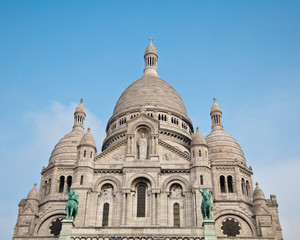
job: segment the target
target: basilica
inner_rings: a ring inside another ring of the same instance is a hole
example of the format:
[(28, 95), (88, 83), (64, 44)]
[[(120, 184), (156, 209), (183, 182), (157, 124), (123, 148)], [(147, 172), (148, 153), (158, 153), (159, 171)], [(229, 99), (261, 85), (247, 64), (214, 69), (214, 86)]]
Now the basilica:
[[(199, 131), (198, 127), (194, 128), (181, 97), (172, 86), (158, 76), (157, 65), (158, 55), (151, 39), (144, 56), (145, 65), (143, 76), (128, 87), (119, 98), (106, 128), (106, 137), (100, 150), (96, 148), (91, 128), (85, 128), (86, 113), (82, 98), (74, 113), (74, 124), (72, 130), (57, 143), (52, 152), (47, 166), (42, 168), (39, 190), (36, 183), (26, 197), (20, 201), (17, 221), (15, 226), (13, 239), (57, 239), (80, 240), (153, 240), (158, 239), (173, 240), (178, 239), (183, 240), (244, 239), (251, 240), (266, 239), (279, 240), (283, 239), (278, 213), (278, 205), (275, 194), (267, 199), (257, 183), (253, 183), (253, 170), (247, 163), (241, 147), (233, 137), (223, 129), (221, 108), (214, 97), (210, 112), (211, 124), (211, 131), (205, 138)], [(66, 212), (65, 208), (68, 198), (67, 189), (73, 189), (78, 197), (78, 213), (74, 222), (65, 222)], [(202, 192), (203, 188), (210, 192), (212, 205), (212, 220), (204, 221), (201, 212)]]

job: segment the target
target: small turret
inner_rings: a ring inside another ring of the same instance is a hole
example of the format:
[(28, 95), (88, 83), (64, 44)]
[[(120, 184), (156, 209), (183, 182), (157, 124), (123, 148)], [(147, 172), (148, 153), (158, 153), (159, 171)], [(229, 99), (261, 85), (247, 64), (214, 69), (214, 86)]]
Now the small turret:
[(94, 138), (91, 133), (91, 128), (88, 128), (88, 129), (87, 133), (83, 136), (77, 148), (80, 152), (79, 159), (83, 159), (84, 160), (89, 158), (92, 159), (95, 155), (97, 151)]
[(200, 132), (198, 127), (197, 126), (196, 131), (196, 132), (192, 137), (190, 150), (191, 158), (191, 162), (193, 166), (193, 169), (192, 174), (194, 179), (194, 183), (196, 187), (200, 186), (200, 188), (206, 188), (210, 190), (212, 190), (211, 178), (211, 169), (210, 164), (208, 158), (208, 146), (206, 141), (204, 137)]
[(266, 200), (265, 196), (263, 192), (259, 186), (259, 185), (256, 181), (256, 187), (253, 193), (253, 202), (254, 206), (261, 205), (266, 205)]
[(78, 154), (78, 160), (76, 165), (76, 169), (74, 173), (75, 180), (74, 182), (74, 186), (81, 187), (91, 187), (91, 185), (93, 181), (94, 157), (96, 156), (97, 150), (94, 138), (91, 133), (91, 129), (89, 127), (87, 133), (83, 136), (77, 148)]
[(212, 121), (212, 131), (219, 130), (223, 129), (222, 122), (222, 112), (220, 107), (216, 101), (216, 97), (213, 98), (214, 102), (211, 108), (211, 112), (210, 113)]
[(256, 183), (256, 187), (253, 193), (253, 211), (255, 218), (258, 236), (267, 237), (271, 237), (274, 233), (272, 227), (273, 229), (272, 222), (272, 216), (270, 212), (269, 208), (267, 205), (267, 201), (263, 192), (260, 188), (258, 184), (259, 183)]
[(192, 161), (203, 159), (201, 160), (207, 160), (208, 158), (208, 146), (206, 141), (204, 137), (199, 131), (199, 127), (196, 128), (196, 133), (192, 136), (191, 145), (191, 153)]

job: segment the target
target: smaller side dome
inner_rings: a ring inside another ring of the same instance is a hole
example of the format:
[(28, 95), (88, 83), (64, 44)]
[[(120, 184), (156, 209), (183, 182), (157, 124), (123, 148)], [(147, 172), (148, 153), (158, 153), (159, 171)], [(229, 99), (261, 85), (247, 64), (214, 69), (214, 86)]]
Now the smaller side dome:
[(27, 199), (29, 200), (33, 199), (31, 200), (38, 200), (39, 198), (39, 194), (37, 188), (37, 184), (35, 183), (33, 188), (32, 188), (28, 194)]
[(85, 115), (85, 108), (83, 104), (83, 100), (81, 97), (80, 103), (77, 107), (74, 114), (79, 113), (84, 113)]
[(91, 146), (95, 148), (96, 148), (94, 137), (92, 135), (90, 131), (91, 131), (91, 128), (88, 128), (88, 130), (86, 134), (85, 133), (81, 140), (79, 146), (83, 146), (83, 145), (87, 146)]
[(253, 193), (253, 201), (261, 200), (265, 201), (265, 199), (266, 201), (265, 196), (263, 192), (259, 186), (259, 185), (256, 181), (256, 187)]
[(191, 145), (191, 146), (198, 145), (206, 145), (207, 147), (207, 143), (204, 137), (199, 131), (199, 127), (196, 128), (196, 133), (192, 136)]

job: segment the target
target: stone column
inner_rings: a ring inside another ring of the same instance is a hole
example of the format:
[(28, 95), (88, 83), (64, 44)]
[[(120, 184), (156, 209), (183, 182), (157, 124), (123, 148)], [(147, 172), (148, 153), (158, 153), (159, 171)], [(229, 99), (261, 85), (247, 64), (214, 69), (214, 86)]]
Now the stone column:
[(127, 147), (126, 160), (131, 161), (135, 160), (134, 159), (135, 153), (134, 155), (135, 151), (135, 135), (133, 134), (128, 134), (127, 137)]
[(127, 206), (126, 199), (126, 193), (124, 192), (122, 192), (122, 215), (121, 222), (121, 226), (124, 226), (126, 223), (126, 204)]
[(225, 193), (228, 193), (228, 185), (227, 178), (226, 176), (224, 181), (225, 187)]
[(126, 217), (126, 224), (127, 226), (129, 223), (129, 226), (131, 222), (132, 224), (132, 193), (130, 192), (128, 193), (127, 194), (127, 209), (126, 214), (127, 212)]
[(186, 213), (185, 225), (189, 227), (192, 226), (193, 226), (193, 219), (194, 221), (193, 214), (193, 206), (192, 193), (190, 192), (186, 192), (185, 195), (186, 196), (185, 199), (186, 203), (185, 205), (187, 209)]
[(155, 194), (156, 193), (152, 192), (152, 212), (151, 210), (152, 214), (152, 218), (151, 225), (156, 225), (156, 199)]
[(192, 191), (192, 202), (193, 212), (192, 210), (194, 225), (192, 226), (198, 226), (197, 223), (197, 213), (198, 211), (196, 201), (196, 193), (194, 189)]
[(158, 134), (151, 134), (150, 136), (151, 142), (150, 155), (149, 153), (150, 159), (150, 160), (154, 160), (158, 161), (159, 160), (159, 156), (158, 156), (157, 152), (156, 148), (157, 150), (158, 140)]

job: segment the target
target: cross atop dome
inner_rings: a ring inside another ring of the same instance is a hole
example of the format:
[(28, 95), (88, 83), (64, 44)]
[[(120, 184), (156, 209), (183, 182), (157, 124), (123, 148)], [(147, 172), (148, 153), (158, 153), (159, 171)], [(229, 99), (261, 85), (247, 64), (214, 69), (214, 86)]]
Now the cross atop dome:
[(151, 37), (149, 39), (151, 45), (153, 40), (155, 40)]

